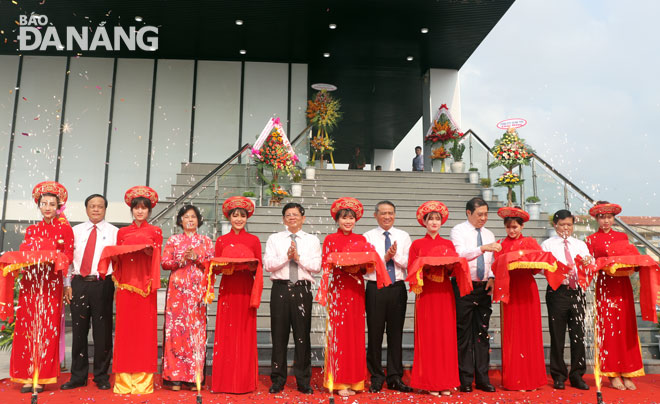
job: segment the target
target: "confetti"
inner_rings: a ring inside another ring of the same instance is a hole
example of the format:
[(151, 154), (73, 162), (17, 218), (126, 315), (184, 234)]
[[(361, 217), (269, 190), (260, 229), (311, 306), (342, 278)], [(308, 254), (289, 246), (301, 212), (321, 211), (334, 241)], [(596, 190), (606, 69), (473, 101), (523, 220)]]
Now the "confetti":
[(96, 88), (99, 90), (101, 90), (101, 87), (97, 85)]
[(30, 134), (25, 132), (22, 132), (22, 135), (25, 136), (30, 136)]
[(22, 97), (23, 100), (26, 101), (27, 101), (27, 98), (26, 97)]
[(123, 102), (126, 100), (123, 98), (121, 98), (120, 101)]

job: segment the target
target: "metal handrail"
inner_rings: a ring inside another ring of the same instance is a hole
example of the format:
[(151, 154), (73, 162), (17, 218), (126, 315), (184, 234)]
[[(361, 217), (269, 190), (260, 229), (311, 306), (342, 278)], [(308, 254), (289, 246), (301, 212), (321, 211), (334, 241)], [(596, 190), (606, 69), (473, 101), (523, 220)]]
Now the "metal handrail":
[[(568, 186), (589, 202), (593, 204), (597, 201), (590, 196), (548, 163), (536, 153), (533, 153), (533, 156), (539, 163), (564, 182), (565, 187)], [(619, 218), (615, 216), (615, 222), (620, 226), (630, 233), (649, 249), (655, 253), (656, 255), (660, 257), (660, 249), (652, 244)], [(470, 134), (480, 142), (488, 151), (492, 149), (475, 133), (471, 129), (466, 132), (466, 135)]]
[[(173, 207), (177, 206), (180, 202), (186, 199), (211, 178), (217, 174), (221, 170), (242, 155), (247, 149), (251, 147), (251, 144), (246, 143), (229, 157), (191, 187), (174, 201), (169, 203), (169, 206), (150, 219), (150, 223), (155, 223), (163, 217), (167, 215)], [(305, 136), (307, 131), (313, 126), (310, 123), (304, 130), (299, 133), (291, 143), (292, 147), (293, 147)]]
[(193, 185), (185, 192), (174, 201), (169, 203), (171, 204), (168, 207), (157, 214), (149, 221), (153, 223), (159, 220), (169, 212), (173, 206), (177, 206), (178, 203), (184, 200), (200, 187), (204, 184), (221, 170), (229, 164), (249, 148), (252, 146), (250, 144), (246, 143), (229, 157), (222, 163), (220, 164), (195, 184)]

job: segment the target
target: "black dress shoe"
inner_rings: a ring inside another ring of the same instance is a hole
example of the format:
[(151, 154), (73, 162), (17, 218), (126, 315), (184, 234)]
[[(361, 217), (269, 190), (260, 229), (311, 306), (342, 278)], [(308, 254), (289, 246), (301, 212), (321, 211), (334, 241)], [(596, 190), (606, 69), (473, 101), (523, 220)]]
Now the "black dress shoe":
[(314, 393), (313, 389), (308, 385), (304, 386), (298, 386), (297, 389), (300, 392), (304, 394), (310, 394), (310, 395)]
[(111, 387), (109, 381), (104, 381), (100, 382), (97, 382), (96, 384), (98, 389), (101, 390), (109, 390)]
[(476, 388), (485, 392), (494, 392), (496, 391), (495, 387), (491, 384), (487, 383), (489, 384), (476, 384), (475, 386)]
[(471, 385), (462, 385), (459, 387), (459, 391), (462, 392), (468, 393), (473, 391), (473, 389)]
[(70, 380), (62, 385), (60, 387), (61, 390), (68, 390), (86, 386), (87, 382), (78, 382)]
[(33, 389), (32, 390), (32, 386), (22, 386), (20, 392), (23, 393), (31, 393)]
[(395, 380), (392, 382), (388, 382), (388, 388), (391, 390), (399, 391), (401, 392), (408, 393), (413, 391), (413, 389), (402, 382), (402, 380), (398, 379), (399, 380)]
[(581, 379), (573, 381), (571, 381), (571, 386), (578, 389), (583, 390), (589, 390), (589, 386)]
[(383, 382), (372, 382), (369, 389), (369, 392), (373, 393), (377, 393), (381, 391), (382, 389)]
[(560, 390), (564, 390), (565, 389), (565, 385), (564, 381), (554, 380), (554, 381), (553, 385), (554, 389)]
[(283, 390), (284, 386), (283, 384), (273, 384), (269, 389), (269, 393), (273, 394), (281, 392)]

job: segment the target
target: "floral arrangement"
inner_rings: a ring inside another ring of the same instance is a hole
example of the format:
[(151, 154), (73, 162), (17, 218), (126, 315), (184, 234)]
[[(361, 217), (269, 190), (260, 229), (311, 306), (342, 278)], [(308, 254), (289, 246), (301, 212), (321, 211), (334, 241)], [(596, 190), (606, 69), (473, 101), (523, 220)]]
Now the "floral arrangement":
[(313, 101), (308, 99), (308, 105), (306, 113), (310, 123), (315, 127), (322, 130), (327, 133), (334, 129), (341, 118), (342, 114), (340, 111), (340, 102), (329, 94), (326, 90), (321, 90), (316, 95)]
[(318, 135), (313, 137), (310, 143), (312, 149), (321, 155), (334, 151), (334, 140), (328, 137), (322, 135)]
[(2, 322), (2, 325), (0, 327), (0, 350), (6, 350), (11, 349), (13, 341), (13, 336), (15, 324), (15, 317), (9, 322)]
[(433, 160), (439, 159), (443, 160), (451, 156), (450, 152), (445, 149), (443, 145), (441, 147), (434, 149), (430, 157)]
[(517, 174), (513, 174), (512, 170), (516, 167), (524, 165), (529, 165), (534, 152), (532, 148), (525, 143), (523, 139), (519, 138), (518, 134), (515, 128), (509, 128), (502, 136), (501, 138), (496, 140), (494, 146), (491, 150), (494, 160), (489, 166), (494, 167), (503, 166), (507, 170), (497, 181), (496, 186), (505, 186), (508, 188), (507, 199), (507, 206), (513, 206), (512, 191), (514, 186), (522, 184), (523, 180), (519, 178)]
[(456, 128), (448, 114), (448, 109), (444, 103), (440, 108), (440, 112), (438, 116), (434, 121), (429, 131), (425, 137), (424, 142), (433, 144), (438, 143), (443, 145), (453, 140), (459, 140), (465, 135)]
[(276, 183), (271, 183), (271, 185), (267, 192), (267, 194), (271, 196), (271, 204), (274, 202), (278, 203), (284, 198), (290, 196), (290, 194), (284, 189)]
[(498, 187), (504, 186), (507, 187), (512, 188), (518, 185), (520, 185), (525, 181), (519, 177), (519, 175), (514, 173), (510, 171), (507, 171), (497, 178), (495, 186)]
[(494, 146), (491, 151), (492, 154), (495, 159), (490, 165), (491, 167), (504, 166), (510, 171), (515, 167), (519, 165), (529, 165), (530, 161), (533, 156), (534, 151), (529, 146), (525, 144), (524, 140), (519, 138), (515, 128), (509, 128), (500, 139), (497, 139)]
[(251, 148), (252, 157), (259, 165), (271, 167), (274, 172), (285, 172), (289, 175), (299, 160), (297, 156), (289, 151), (287, 147), (284, 144), (281, 132), (278, 127), (273, 127), (272, 131), (260, 149)]

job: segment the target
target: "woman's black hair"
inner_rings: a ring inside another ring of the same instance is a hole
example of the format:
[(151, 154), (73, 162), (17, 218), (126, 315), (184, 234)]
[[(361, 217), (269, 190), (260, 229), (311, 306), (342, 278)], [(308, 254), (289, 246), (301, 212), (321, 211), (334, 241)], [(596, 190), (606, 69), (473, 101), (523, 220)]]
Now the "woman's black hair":
[(135, 208), (139, 206), (142, 206), (147, 208), (150, 214), (152, 210), (152, 205), (150, 200), (148, 198), (144, 197), (137, 197), (132, 199), (130, 207), (131, 211)]
[(184, 205), (178, 212), (176, 220), (176, 224), (183, 229), (182, 218), (188, 211), (193, 210), (196, 216), (198, 223), (198, 227), (201, 227), (203, 224), (203, 218), (199, 210), (196, 206), (188, 204), (189, 205)]
[(433, 211), (428, 213), (423, 217), (423, 221), (426, 221), (432, 218), (431, 215), (433, 215), (437, 216), (438, 219), (442, 220), (442, 215), (439, 213), (441, 212)]
[(227, 216), (228, 218), (232, 216), (236, 211), (241, 212), (243, 216), (247, 217), (248, 215), (248, 214), (247, 210), (243, 208), (238, 207), (233, 209), (232, 209), (229, 211)]
[(353, 210), (349, 209), (341, 209), (336, 213), (335, 217), (335, 221), (337, 221), (341, 218), (347, 217), (347, 216), (355, 218), (357, 221), (357, 216), (355, 212)]
[[(524, 222), (522, 218), (520, 217), (508, 217), (504, 218), (504, 224), (505, 226), (512, 221), (512, 220), (517, 222), (520, 226), (523, 226)], [(514, 208), (522, 210), (523, 209), (519, 206), (514, 206)]]
[(39, 204), (40, 204), (43, 197), (46, 196), (50, 196), (55, 197), (57, 202), (57, 206), (59, 207), (61, 203), (58, 195), (53, 193), (43, 193), (39, 196), (38, 203)]
[(522, 218), (518, 217), (507, 217), (505, 218), (504, 219), (504, 224), (505, 226), (511, 222), (511, 221), (515, 221), (516, 222), (522, 227), (524, 222)]

